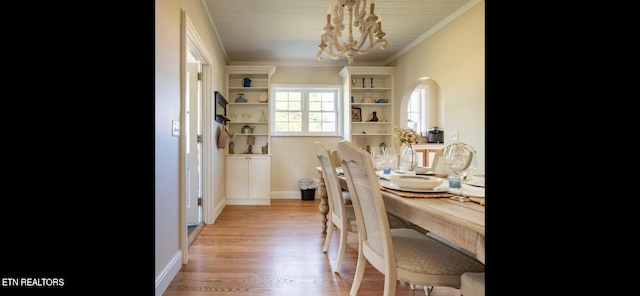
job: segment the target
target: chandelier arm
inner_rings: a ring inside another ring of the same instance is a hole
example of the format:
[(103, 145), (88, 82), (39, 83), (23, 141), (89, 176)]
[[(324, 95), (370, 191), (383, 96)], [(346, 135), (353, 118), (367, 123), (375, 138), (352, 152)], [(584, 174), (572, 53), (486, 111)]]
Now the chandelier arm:
[[(356, 26), (361, 27), (364, 23), (365, 18), (366, 14), (366, 0), (356, 0), (355, 4), (352, 6), (354, 6), (354, 10), (355, 18), (357, 22)], [(361, 31), (362, 33), (362, 28)]]
[(331, 50), (334, 48), (339, 51), (344, 52), (348, 47), (344, 46), (347, 44), (340, 44), (339, 36), (336, 36), (336, 34), (330, 34), (332, 35), (328, 36), (329, 45), (329, 49)]
[(367, 40), (369, 41), (369, 45), (368, 45), (367, 49), (371, 49), (373, 46), (373, 33), (371, 32), (372, 28), (371, 27), (367, 27), (363, 33), (361, 34), (360, 39), (357, 44), (355, 44), (354, 48), (356, 48), (358, 53), (362, 54), (362, 50), (361, 49)]
[[(322, 50), (333, 59), (337, 59), (345, 55), (345, 49), (339, 44), (339, 40), (335, 39), (332, 35), (332, 38), (328, 38), (328, 46)], [(334, 48), (338, 50), (339, 52), (337, 55), (334, 51)]]
[(363, 50), (359, 50), (358, 53), (362, 55), (363, 54), (365, 54), (369, 52), (374, 48), (376, 44), (380, 43), (384, 43), (381, 45), (381, 49), (385, 49), (387, 44), (387, 41), (384, 39), (378, 39), (372, 42), (371, 43), (371, 39), (369, 45), (367, 48)]
[[(365, 54), (371, 51), (375, 44), (380, 42), (374, 42), (374, 33), (381, 32), (381, 28), (379, 23), (377, 21), (378, 17), (374, 15), (371, 15), (367, 18), (367, 22), (363, 32), (362, 31), (361, 37), (359, 41), (356, 46), (358, 54)], [(361, 49), (368, 39), (368, 47), (364, 49)]]
[(341, 50), (336, 54), (333, 49), (334, 49), (335, 46), (331, 46), (327, 48), (329, 49), (325, 51), (332, 59), (337, 59), (342, 57), (345, 56), (346, 52), (346, 51)]

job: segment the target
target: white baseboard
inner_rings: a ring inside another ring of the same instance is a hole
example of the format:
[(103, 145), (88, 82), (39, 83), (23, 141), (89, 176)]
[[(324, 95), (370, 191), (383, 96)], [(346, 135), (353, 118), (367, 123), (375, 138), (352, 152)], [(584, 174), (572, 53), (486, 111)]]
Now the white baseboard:
[(271, 199), (301, 199), (301, 193), (298, 189), (298, 191), (271, 191)]
[(163, 269), (160, 275), (157, 276), (155, 282), (155, 296), (162, 296), (168, 286), (182, 266), (182, 252), (178, 251), (170, 261)]

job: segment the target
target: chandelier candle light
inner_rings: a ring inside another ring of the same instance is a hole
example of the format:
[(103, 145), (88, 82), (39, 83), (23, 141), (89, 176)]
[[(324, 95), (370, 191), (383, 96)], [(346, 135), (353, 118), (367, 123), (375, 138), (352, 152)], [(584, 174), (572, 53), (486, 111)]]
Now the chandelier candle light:
[[(327, 22), (321, 33), (321, 41), (317, 55), (317, 60), (322, 60), (322, 54), (323, 52), (333, 59), (338, 59), (344, 56), (348, 57), (348, 63), (352, 65), (353, 59), (353, 55), (356, 53), (363, 55), (371, 51), (376, 44), (381, 43), (380, 49), (385, 49), (387, 45), (387, 40), (383, 38), (385, 35), (381, 28), (381, 19), (374, 14), (374, 0), (371, 0), (370, 9), (370, 13), (366, 17), (366, 10), (367, 0), (338, 0), (334, 8), (335, 15), (333, 19), (333, 26), (331, 23), (331, 7), (328, 8), (326, 17)], [(349, 18), (348, 26), (349, 26), (348, 38), (346, 42), (340, 42), (340, 38), (345, 27), (344, 22), (345, 8)], [(353, 31), (354, 26), (360, 29), (360, 37), (358, 41), (354, 40)], [(363, 46), (368, 40), (368, 45), (365, 49)], [(374, 41), (374, 34), (378, 38)]]

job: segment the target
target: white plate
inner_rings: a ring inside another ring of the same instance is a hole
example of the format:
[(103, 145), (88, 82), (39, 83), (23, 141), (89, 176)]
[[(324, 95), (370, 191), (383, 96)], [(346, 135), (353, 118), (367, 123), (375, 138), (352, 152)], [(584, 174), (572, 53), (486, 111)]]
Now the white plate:
[(386, 188), (403, 191), (412, 192), (429, 193), (442, 192), (446, 192), (448, 191), (448, 187), (444, 185), (431, 189), (416, 189), (402, 188), (396, 184), (386, 180), (380, 180), (380, 185)]
[(485, 183), (482, 181), (477, 181), (471, 180), (469, 181), (465, 181), (464, 184), (477, 187), (481, 187), (483, 188), (485, 187)]
[(424, 176), (418, 175), (405, 175), (393, 174), (390, 178), (391, 182), (399, 186), (404, 188), (419, 189), (431, 189), (440, 186), (444, 181), (444, 179), (435, 177)]

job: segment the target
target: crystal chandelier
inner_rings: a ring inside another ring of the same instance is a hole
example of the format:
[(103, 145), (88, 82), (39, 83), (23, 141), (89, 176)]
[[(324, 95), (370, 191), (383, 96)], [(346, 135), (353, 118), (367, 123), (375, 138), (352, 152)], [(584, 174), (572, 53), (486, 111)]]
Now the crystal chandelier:
[[(322, 31), (321, 36), (321, 41), (317, 55), (317, 60), (322, 60), (322, 54), (323, 52), (333, 59), (338, 59), (345, 55), (350, 65), (353, 61), (353, 55), (356, 53), (363, 55), (371, 51), (376, 44), (381, 43), (380, 49), (385, 49), (387, 45), (387, 41), (383, 38), (385, 34), (381, 28), (381, 19), (374, 14), (374, 0), (371, 0), (370, 9), (370, 13), (366, 17), (366, 10), (367, 0), (337, 0), (334, 10), (333, 26), (331, 23), (331, 6), (327, 11), (327, 22)], [(345, 27), (343, 20), (346, 9), (349, 18), (348, 27), (349, 25), (348, 38), (346, 42), (340, 42), (340, 38)], [(353, 35), (353, 27), (357, 27), (360, 32), (360, 37), (356, 42)], [(368, 40), (368, 45), (365, 49), (363, 46)], [(374, 42), (374, 33), (377, 38)]]

